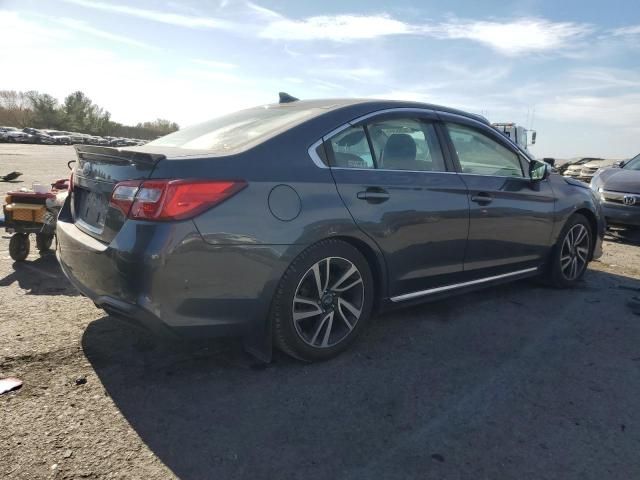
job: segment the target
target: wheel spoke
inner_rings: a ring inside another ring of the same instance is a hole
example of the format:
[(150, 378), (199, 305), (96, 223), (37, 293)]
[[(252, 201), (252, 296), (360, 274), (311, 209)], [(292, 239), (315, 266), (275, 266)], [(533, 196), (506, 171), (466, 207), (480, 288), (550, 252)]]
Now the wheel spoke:
[(347, 318), (343, 310), (343, 306), (345, 308), (355, 317), (356, 321), (359, 319), (361, 313), (361, 309), (356, 308), (353, 304), (347, 301), (342, 298), (338, 298), (338, 311), (341, 317), (349, 329), (349, 330), (353, 329), (353, 325)]
[(312, 306), (318, 308), (319, 310), (318, 302), (311, 299), (299, 296), (295, 296), (297, 297), (294, 297), (294, 303), (299, 303)]
[(570, 255), (565, 255), (567, 256), (561, 257), (561, 266), (564, 271), (571, 262), (572, 258)]
[(334, 316), (334, 312), (331, 312), (328, 316), (327, 323), (323, 340), (321, 346), (323, 347), (327, 347), (329, 343), (329, 340), (332, 329)]
[(579, 229), (574, 241), (574, 246), (578, 246), (586, 236), (587, 234), (585, 226), (579, 225)]
[(342, 293), (347, 291), (356, 286), (362, 283), (362, 279), (358, 278), (351, 283), (344, 287), (339, 288), (335, 288), (333, 289), (334, 291)]
[(341, 289), (340, 290), (340, 286), (355, 273), (358, 272), (357, 268), (352, 264), (350, 268), (331, 286), (331, 290), (338, 291), (345, 291)]
[(314, 264), (311, 270), (312, 270), (315, 281), (319, 299), (322, 295), (324, 290), (322, 284), (319, 263), (315, 263), (317, 264)]
[(310, 342), (312, 345), (315, 344), (319, 334), (326, 323), (330, 316), (332, 316), (332, 312), (322, 318), (322, 319), (319, 323), (313, 336)]
[(317, 316), (323, 313), (320, 307), (316, 305), (316, 310), (308, 311), (297, 312), (293, 312), (293, 319), (295, 322), (299, 322), (301, 320), (312, 317)]
[(578, 256), (581, 260), (582, 262), (586, 262), (588, 251), (588, 249), (584, 247), (578, 247), (576, 250), (576, 252)]

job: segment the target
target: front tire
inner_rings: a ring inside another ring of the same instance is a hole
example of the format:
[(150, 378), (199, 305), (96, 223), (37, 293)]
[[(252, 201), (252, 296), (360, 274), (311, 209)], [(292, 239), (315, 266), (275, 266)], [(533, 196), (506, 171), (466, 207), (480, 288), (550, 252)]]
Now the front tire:
[(567, 288), (575, 286), (583, 277), (588, 265), (593, 246), (593, 234), (591, 225), (587, 218), (580, 214), (574, 214), (564, 227), (554, 248), (551, 256), (547, 274), (547, 280), (550, 285), (559, 288)]
[(275, 344), (282, 351), (298, 359), (309, 362), (327, 360), (342, 352), (353, 342), (369, 320), (373, 304), (374, 286), (371, 270), (365, 257), (352, 245), (338, 239), (328, 239), (309, 247), (292, 262), (281, 280), (272, 304), (271, 313)]

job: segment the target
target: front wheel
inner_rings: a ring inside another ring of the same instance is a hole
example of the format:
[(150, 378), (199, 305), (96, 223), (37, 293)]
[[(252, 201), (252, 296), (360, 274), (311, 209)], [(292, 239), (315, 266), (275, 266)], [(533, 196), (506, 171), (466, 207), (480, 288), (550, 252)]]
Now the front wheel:
[(569, 220), (563, 229), (551, 257), (547, 275), (547, 279), (551, 285), (561, 288), (573, 287), (582, 277), (587, 269), (593, 243), (593, 235), (590, 223), (582, 214), (574, 214)]
[(346, 349), (355, 339), (367, 322), (371, 314), (374, 293), (372, 274), (366, 259), (355, 247), (341, 240), (329, 239), (312, 246), (299, 255), (288, 268), (278, 287), (271, 311), (275, 343), (281, 350), (298, 359), (309, 362), (329, 359)]

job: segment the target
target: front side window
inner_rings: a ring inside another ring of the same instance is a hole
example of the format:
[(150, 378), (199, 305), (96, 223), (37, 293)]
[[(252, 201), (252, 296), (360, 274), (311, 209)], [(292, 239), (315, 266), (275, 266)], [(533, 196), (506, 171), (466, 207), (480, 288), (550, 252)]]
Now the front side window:
[(461, 125), (448, 123), (447, 127), (450, 137), (456, 151), (463, 173), (492, 176), (523, 177), (523, 171), (518, 156), (513, 152), (487, 136), (474, 129)]

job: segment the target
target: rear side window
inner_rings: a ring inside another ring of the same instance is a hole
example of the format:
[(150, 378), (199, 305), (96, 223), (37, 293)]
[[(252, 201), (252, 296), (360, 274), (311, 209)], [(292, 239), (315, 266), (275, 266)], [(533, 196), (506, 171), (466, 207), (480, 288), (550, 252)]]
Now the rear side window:
[(444, 162), (435, 130), (432, 124), (413, 119), (388, 119), (379, 121), (374, 121), (367, 125), (378, 168), (390, 170), (433, 171), (445, 171)]
[(523, 177), (523, 171), (518, 156), (513, 152), (487, 136), (474, 129), (461, 125), (448, 123), (447, 127), (451, 140), (455, 148), (463, 173), (492, 176), (504, 176)]
[(446, 169), (434, 126), (416, 119), (399, 118), (395, 119), (374, 120), (367, 124), (349, 127), (334, 136), (328, 141), (332, 156), (332, 166), (341, 168), (398, 170), (413, 171), (445, 171)]
[(332, 161), (332, 165), (336, 167), (360, 169), (370, 169), (374, 168), (374, 163), (364, 127), (360, 126), (354, 127), (352, 126), (347, 128), (330, 139), (330, 145), (333, 156)]

